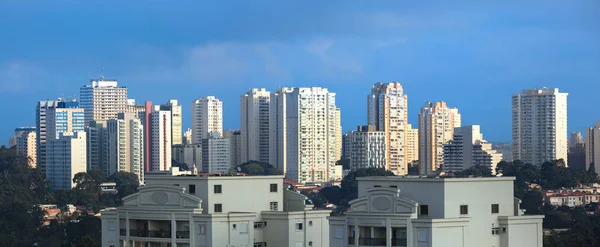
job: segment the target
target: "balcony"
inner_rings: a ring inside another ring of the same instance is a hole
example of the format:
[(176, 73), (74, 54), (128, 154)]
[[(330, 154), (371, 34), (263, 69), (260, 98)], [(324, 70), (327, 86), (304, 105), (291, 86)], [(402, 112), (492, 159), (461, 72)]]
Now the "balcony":
[[(169, 230), (130, 230), (130, 237), (142, 237), (161, 238), (171, 238), (171, 231)], [(189, 231), (188, 233), (188, 239), (189, 237)]]
[(179, 239), (189, 239), (190, 237), (190, 232), (188, 231), (176, 231), (176, 238)]
[(364, 246), (385, 246), (387, 245), (386, 240), (385, 238), (359, 238), (359, 245)]

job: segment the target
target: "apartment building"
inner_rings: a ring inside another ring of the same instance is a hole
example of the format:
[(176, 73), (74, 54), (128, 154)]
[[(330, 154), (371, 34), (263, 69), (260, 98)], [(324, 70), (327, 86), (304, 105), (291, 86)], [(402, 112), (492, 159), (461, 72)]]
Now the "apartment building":
[(98, 79), (92, 79), (91, 84), (82, 86), (80, 89), (80, 105), (85, 111), (85, 123), (89, 125), (89, 122), (94, 120), (99, 121), (105, 121), (116, 118), (118, 113), (126, 112), (127, 106), (127, 87), (119, 86), (117, 80), (105, 80), (102, 76)]
[(358, 177), (358, 198), (350, 202), (350, 210), (343, 216), (329, 216), (330, 230), (330, 246), (378, 246), (427, 247), (469, 247), (482, 246), (511, 247), (543, 247), (542, 227), (543, 215), (531, 215), (525, 216), (520, 208), (520, 200), (513, 196), (514, 177), (472, 178), (417, 178), (395, 177)]
[(109, 170), (108, 165), (108, 142), (107, 121), (99, 121), (91, 120), (88, 126), (85, 127), (86, 136), (87, 140), (86, 142), (87, 148), (87, 168), (88, 170), (97, 168), (103, 170), (108, 177), (106, 173)]
[(587, 163), (586, 156), (585, 142), (584, 141), (581, 132), (572, 132), (570, 136), (568, 154), (569, 167), (573, 169), (582, 170), (588, 171), (590, 163)]
[(208, 173), (221, 173), (228, 172), (234, 166), (231, 164), (230, 147), (230, 140), (221, 136), (218, 133), (214, 132), (209, 135), (207, 139), (203, 139), (201, 142), (202, 149), (201, 154), (202, 155), (201, 172)]
[(512, 96), (512, 119), (513, 159), (522, 161), (537, 166), (541, 166), (544, 162), (563, 159), (568, 166), (568, 153), (567, 110), (567, 93), (561, 93), (558, 88), (551, 89), (547, 88), (524, 90), (519, 93)]
[[(223, 132), (223, 136), (224, 138), (229, 140), (229, 145), (230, 161), (232, 166), (236, 166), (241, 164), (245, 162), (243, 161), (242, 160), (242, 144), (241, 131), (239, 130), (224, 130)], [(268, 158), (267, 161), (268, 163)]]
[(73, 183), (73, 179), (76, 174), (82, 172), (86, 172), (86, 134), (82, 131), (76, 131), (74, 132), (59, 132), (56, 138), (48, 139), (46, 156), (47, 164), (46, 176), (50, 189), (54, 191), (59, 190), (69, 190), (77, 185)]
[(406, 152), (406, 158), (410, 165), (413, 161), (414, 162), (419, 160), (419, 133), (418, 128), (412, 128), (412, 127), (411, 123), (407, 125)]
[(344, 135), (344, 158), (349, 160), (350, 165), (350, 170), (355, 170), (363, 168), (386, 168), (387, 155), (386, 140), (385, 132), (376, 130), (376, 126), (358, 126), (357, 130), (350, 131)]
[(218, 99), (213, 96), (208, 96), (195, 100), (192, 104), (192, 138), (193, 144), (200, 143), (202, 139), (207, 139), (210, 133), (215, 132), (221, 135), (223, 134), (222, 109), (222, 102)]
[(241, 163), (236, 163), (237, 165), (251, 160), (269, 163), (269, 126), (270, 92), (263, 88), (254, 88), (251, 89), (240, 97), (240, 117)]
[(285, 189), (282, 176), (193, 176), (149, 176), (146, 180), (146, 186), (140, 187), (138, 193), (125, 197), (123, 206), (115, 209), (103, 210), (101, 214), (102, 224), (102, 246), (124, 246), (128, 247), (147, 246), (197, 246), (201, 247), (218, 246), (315, 246), (329, 246), (329, 226), (327, 218), (331, 212), (327, 210), (312, 210), (312, 205), (307, 204), (307, 198), (301, 194)]
[(502, 159), (502, 154), (493, 149), (492, 148), (492, 144), (484, 140), (479, 125), (474, 125), (470, 126), (463, 126), (455, 129), (453, 139), (448, 143), (444, 145), (444, 153), (443, 171), (447, 173), (457, 172), (468, 169), (474, 166), (480, 166), (489, 168), (492, 174), (496, 175), (496, 166)]
[(284, 172), (288, 178), (302, 183), (309, 182), (327, 182), (335, 177), (335, 163), (341, 158), (336, 156), (342, 152), (336, 144), (339, 140), (337, 128), (340, 121), (337, 119), (340, 115), (335, 103), (335, 93), (330, 92), (325, 88), (316, 87), (308, 88), (290, 88), (284, 87), (273, 93), (270, 98), (270, 149), (270, 163)]
[(20, 127), (15, 130), (15, 142), (16, 150), (17, 154), (22, 156), (27, 157), (29, 166), (33, 168), (36, 168), (37, 152), (36, 143), (37, 139), (36, 128), (34, 127)]
[(142, 124), (136, 113), (118, 113), (118, 119), (108, 120), (107, 123), (107, 137), (108, 168), (106, 172), (108, 176), (120, 171), (133, 173), (137, 175), (140, 182), (144, 182), (144, 147), (143, 143), (144, 129)]
[(452, 140), (454, 129), (461, 126), (461, 116), (457, 108), (451, 108), (447, 106), (446, 102), (427, 102), (421, 109), (419, 116), (419, 127), (418, 131), (419, 137), (419, 161), (420, 167), (419, 171), (421, 175), (433, 174), (437, 172), (442, 166), (444, 160), (443, 145)]
[(182, 164), (186, 164), (190, 169), (193, 168), (201, 169), (202, 161), (202, 144), (182, 144), (180, 145), (173, 145), (172, 150), (172, 154), (173, 160), (177, 162)]
[(588, 170), (590, 165), (594, 164), (593, 165), (600, 168), (600, 166), (596, 166), (596, 164), (600, 164), (600, 122), (596, 122), (593, 127), (586, 129), (586, 133), (585, 156), (585, 165), (584, 170)]
[(178, 145), (183, 143), (182, 140), (182, 107), (177, 100), (169, 100), (169, 102), (160, 106), (161, 110), (171, 111), (171, 127), (172, 135), (171, 137), (173, 145)]
[(160, 106), (156, 105), (150, 116), (151, 140), (151, 170), (156, 171), (166, 171), (170, 169), (172, 160), (172, 156), (171, 151), (172, 151), (171, 128), (171, 111), (161, 110)]
[(408, 173), (408, 165), (410, 161), (407, 158), (407, 148), (408, 108), (408, 99), (401, 84), (397, 82), (385, 83), (380, 82), (373, 85), (371, 89), (371, 94), (367, 96), (368, 108), (368, 125), (376, 126), (377, 130), (385, 132), (386, 138), (387, 157), (386, 166), (386, 170), (390, 170), (397, 175), (404, 175)]

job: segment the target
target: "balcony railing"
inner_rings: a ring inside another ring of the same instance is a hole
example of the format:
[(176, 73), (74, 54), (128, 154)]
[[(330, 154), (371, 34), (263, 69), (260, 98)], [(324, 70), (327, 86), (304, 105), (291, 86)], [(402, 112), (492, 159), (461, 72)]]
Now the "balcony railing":
[(355, 241), (355, 238), (353, 237), (348, 237), (348, 244), (350, 245), (354, 245)]
[(386, 240), (386, 238), (359, 238), (359, 245), (376, 246), (385, 246), (387, 245)]
[(176, 231), (176, 238), (179, 239), (189, 239), (190, 233), (189, 231)]
[(392, 241), (392, 246), (397, 247), (406, 247), (407, 245), (407, 238), (393, 238)]
[(162, 238), (171, 238), (171, 230), (167, 229), (168, 230), (130, 230), (130, 237), (143, 237)]

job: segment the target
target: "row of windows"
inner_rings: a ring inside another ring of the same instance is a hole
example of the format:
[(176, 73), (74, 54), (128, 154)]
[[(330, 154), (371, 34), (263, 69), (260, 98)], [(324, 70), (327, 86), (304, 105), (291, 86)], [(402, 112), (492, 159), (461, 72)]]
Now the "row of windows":
[[(213, 188), (213, 193), (216, 194), (222, 194), (222, 185), (214, 185)], [(196, 192), (196, 188), (195, 185), (191, 184), (188, 187), (188, 193), (193, 194), (197, 193)], [(276, 184), (270, 184), (270, 192), (277, 192), (278, 190), (278, 185)]]
[[(422, 215), (428, 215), (428, 205), (419, 205), (419, 214)], [(460, 214), (463, 215), (468, 215), (468, 205), (460, 205)], [(498, 214), (499, 212), (499, 204), (492, 204), (491, 206), (491, 210), (492, 214)]]

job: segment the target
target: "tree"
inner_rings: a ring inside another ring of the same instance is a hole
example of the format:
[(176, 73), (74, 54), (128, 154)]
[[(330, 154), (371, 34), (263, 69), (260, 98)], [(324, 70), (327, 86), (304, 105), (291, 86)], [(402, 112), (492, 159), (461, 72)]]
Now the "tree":
[(137, 192), (137, 188), (139, 187), (139, 181), (137, 175), (133, 173), (127, 172), (115, 172), (108, 180), (116, 183), (117, 193), (119, 200), (122, 200), (124, 197)]
[(542, 206), (543, 196), (541, 192), (537, 190), (528, 190), (528, 191), (524, 193), (521, 204), (521, 208), (525, 210), (525, 214), (529, 214), (536, 215), (541, 214), (541, 210)]
[(332, 187), (328, 187), (322, 188), (319, 192), (323, 199), (324, 198), (326, 202), (331, 203), (335, 205), (339, 205), (342, 199), (341, 188), (337, 186), (330, 186)]
[(350, 159), (341, 159), (337, 161), (336, 160), (336, 165), (341, 165), (344, 170), (346, 170), (350, 169)]
[(462, 171), (458, 172), (454, 174), (456, 177), (467, 177), (471, 176), (478, 177), (490, 177), (492, 176), (490, 168), (478, 165), (471, 167)]
[(282, 172), (274, 167), (270, 164), (264, 162), (256, 161), (251, 161), (253, 160), (246, 162), (236, 167), (236, 170), (249, 175), (253, 175), (257, 176), (264, 175), (283, 175), (283, 172)]

